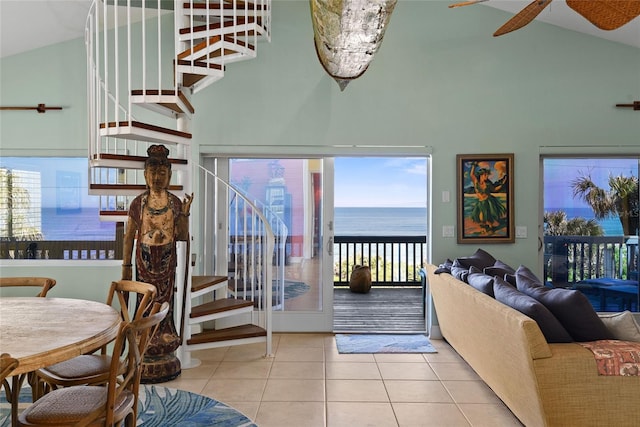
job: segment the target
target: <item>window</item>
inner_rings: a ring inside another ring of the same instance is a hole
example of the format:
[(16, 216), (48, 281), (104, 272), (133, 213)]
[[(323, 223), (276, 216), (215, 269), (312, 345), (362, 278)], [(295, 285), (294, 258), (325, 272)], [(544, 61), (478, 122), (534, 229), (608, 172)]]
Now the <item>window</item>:
[(0, 259), (117, 259), (121, 246), (116, 240), (117, 230), (123, 231), (115, 222), (105, 222), (100, 220), (100, 197), (88, 195), (88, 162), (86, 158), (54, 157), (1, 157), (0, 165)]
[(563, 158), (543, 158), (544, 196), (544, 261), (545, 279), (549, 285), (581, 290), (589, 299), (597, 311), (639, 311), (639, 273), (638, 225), (640, 201), (638, 178), (640, 166), (638, 158)]

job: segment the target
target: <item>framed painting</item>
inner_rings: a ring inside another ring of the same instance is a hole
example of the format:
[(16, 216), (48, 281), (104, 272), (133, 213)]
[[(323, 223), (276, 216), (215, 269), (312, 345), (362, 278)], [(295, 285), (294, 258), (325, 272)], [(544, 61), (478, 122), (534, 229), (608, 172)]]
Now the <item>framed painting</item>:
[(457, 168), (457, 243), (512, 243), (516, 240), (514, 235), (513, 180), (513, 170), (514, 154), (494, 154), (468, 155), (460, 154), (456, 156)]

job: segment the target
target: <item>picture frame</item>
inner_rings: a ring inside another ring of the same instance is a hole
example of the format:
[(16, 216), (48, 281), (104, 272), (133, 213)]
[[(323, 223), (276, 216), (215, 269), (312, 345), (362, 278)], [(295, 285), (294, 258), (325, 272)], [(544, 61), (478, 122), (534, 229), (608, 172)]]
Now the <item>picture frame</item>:
[(514, 211), (514, 191), (513, 187), (514, 153), (504, 154), (460, 154), (456, 155), (457, 171), (457, 243), (511, 243), (515, 242)]

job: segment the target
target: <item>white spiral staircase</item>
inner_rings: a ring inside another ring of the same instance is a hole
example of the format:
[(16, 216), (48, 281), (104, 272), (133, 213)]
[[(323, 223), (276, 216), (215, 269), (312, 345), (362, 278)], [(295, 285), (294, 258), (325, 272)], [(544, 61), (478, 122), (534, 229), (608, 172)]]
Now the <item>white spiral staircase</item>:
[[(273, 274), (274, 235), (269, 223), (260, 210), (234, 188), (211, 173), (191, 164), (191, 123), (197, 116), (190, 100), (193, 95), (223, 77), (227, 64), (255, 57), (259, 40), (270, 41), (271, 0), (242, 1), (208, 0), (113, 0), (105, 2), (94, 0), (86, 24), (90, 180), (88, 193), (100, 196), (100, 216), (103, 221), (125, 222), (130, 201), (145, 190), (143, 171), (147, 147), (152, 144), (163, 144), (169, 149), (173, 172), (170, 188), (179, 198), (192, 192), (196, 178), (208, 183), (194, 196), (215, 200), (219, 195), (243, 201), (243, 209), (249, 209), (253, 214), (242, 218), (252, 223), (230, 224), (228, 218), (215, 218), (215, 224), (226, 224), (225, 228), (212, 227), (214, 245), (202, 242), (205, 271), (203, 275), (192, 275), (188, 243), (180, 245), (181, 257), (177, 274), (176, 323), (182, 331), (183, 344), (179, 352), (183, 367), (192, 366), (190, 351), (198, 349), (265, 341), (267, 355), (271, 354), (271, 308), (282, 304), (272, 293), (272, 283), (281, 283)], [(243, 231), (233, 239), (252, 243), (241, 248), (242, 257), (232, 250), (229, 231), (231, 227)], [(216, 209), (209, 209), (205, 200), (199, 203), (205, 213), (201, 221), (209, 221)]]

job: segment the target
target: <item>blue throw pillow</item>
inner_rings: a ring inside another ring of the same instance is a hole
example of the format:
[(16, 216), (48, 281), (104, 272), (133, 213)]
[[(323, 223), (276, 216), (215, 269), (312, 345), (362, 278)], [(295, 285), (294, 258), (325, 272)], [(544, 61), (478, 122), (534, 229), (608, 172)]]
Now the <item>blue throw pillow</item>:
[(533, 319), (538, 325), (548, 343), (562, 343), (573, 342), (572, 337), (559, 321), (544, 305), (532, 298), (520, 292), (500, 278), (495, 276), (494, 281), (494, 295), (497, 300), (515, 309)]
[(460, 267), (468, 269), (473, 266), (482, 270), (487, 267), (494, 265), (496, 259), (492, 255), (485, 251), (479, 248), (474, 254), (468, 257), (460, 257), (455, 259), (453, 263), (453, 267)]
[(532, 273), (519, 269), (516, 273), (516, 284), (518, 290), (543, 304), (560, 322), (575, 341), (582, 342), (601, 340), (614, 339), (613, 335), (599, 317), (586, 296), (577, 290), (558, 288), (549, 288), (545, 286), (537, 279), (532, 279)]
[(474, 267), (470, 267), (467, 279), (468, 284), (481, 292), (490, 296), (494, 297), (493, 285), (494, 283), (494, 277), (486, 274), (478, 270)]

